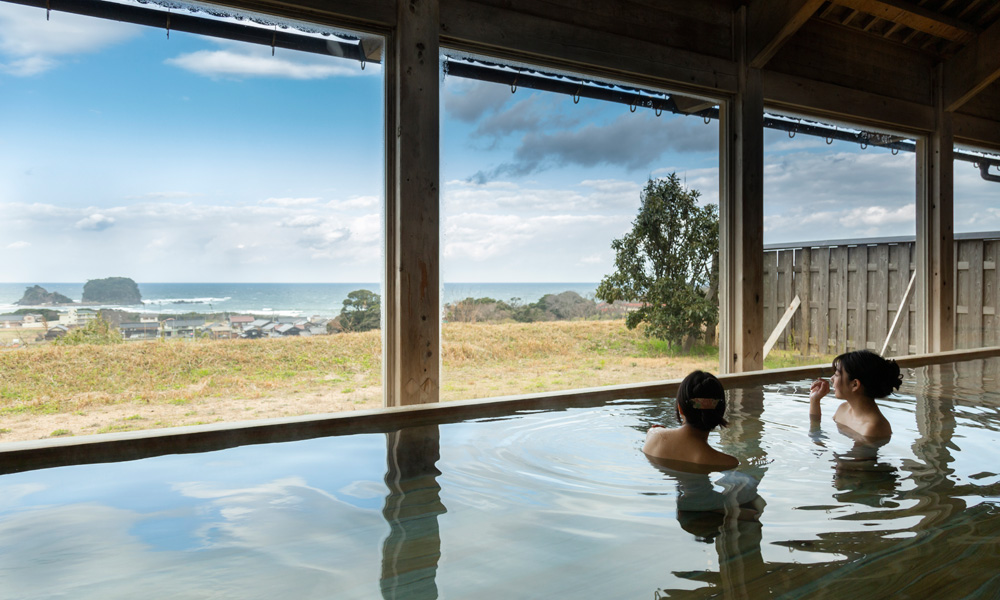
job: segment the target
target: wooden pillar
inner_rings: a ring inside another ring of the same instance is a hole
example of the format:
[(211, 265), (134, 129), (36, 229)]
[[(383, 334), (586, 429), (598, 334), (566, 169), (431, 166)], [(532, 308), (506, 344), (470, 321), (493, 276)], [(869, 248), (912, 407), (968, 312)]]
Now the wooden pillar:
[(390, 41), (393, 54), (387, 62), (387, 149), (386, 278), (387, 316), (385, 326), (384, 394), (387, 407), (437, 402), (439, 398), (440, 376), (439, 173), (439, 0), (403, 0), (398, 3), (397, 29)]
[(916, 212), (917, 288), (918, 334), (917, 345), (920, 352), (940, 352), (954, 349), (955, 321), (954, 281), (955, 267), (953, 219), (954, 210), (953, 173), (953, 136), (952, 115), (944, 110), (941, 88), (942, 74), (940, 67), (937, 72), (935, 128), (931, 134), (917, 141), (917, 189)]
[(760, 69), (749, 68), (746, 55), (746, 6), (735, 12), (736, 52), (738, 59), (738, 92), (720, 109), (720, 326), (720, 372), (730, 373), (761, 369), (763, 365), (763, 134), (763, 99)]

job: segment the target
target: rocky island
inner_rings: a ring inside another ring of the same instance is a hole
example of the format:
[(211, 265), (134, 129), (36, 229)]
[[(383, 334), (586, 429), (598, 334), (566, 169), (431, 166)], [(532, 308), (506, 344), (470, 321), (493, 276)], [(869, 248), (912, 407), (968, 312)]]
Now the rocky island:
[(109, 278), (90, 280), (84, 285), (83, 291), (82, 302), (90, 304), (133, 305), (142, 304), (141, 294), (135, 281), (126, 277), (109, 277)]
[(38, 285), (34, 285), (26, 288), (25, 292), (21, 299), (14, 304), (24, 306), (49, 306), (74, 304), (74, 301), (64, 295), (57, 292), (50, 292)]

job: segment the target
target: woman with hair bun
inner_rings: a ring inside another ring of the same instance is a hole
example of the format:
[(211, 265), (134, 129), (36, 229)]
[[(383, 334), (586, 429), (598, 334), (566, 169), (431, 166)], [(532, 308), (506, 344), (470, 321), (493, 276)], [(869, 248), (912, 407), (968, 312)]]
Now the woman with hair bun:
[(720, 470), (733, 469), (740, 463), (736, 458), (715, 449), (708, 444), (709, 432), (718, 426), (726, 426), (725, 414), (726, 408), (725, 391), (720, 381), (710, 373), (695, 370), (687, 376), (680, 385), (675, 406), (678, 418), (682, 425), (677, 428), (669, 429), (657, 424), (649, 429), (643, 449), (644, 453), (650, 457), (709, 467)]
[(821, 378), (814, 381), (810, 389), (810, 417), (815, 420), (821, 419), (820, 401), (832, 388), (836, 398), (844, 400), (833, 416), (835, 422), (867, 438), (886, 438), (892, 435), (891, 426), (875, 402), (875, 398), (884, 398), (900, 387), (902, 380), (899, 365), (893, 360), (884, 358), (869, 350), (858, 350), (842, 354), (833, 360), (834, 373), (829, 382)]

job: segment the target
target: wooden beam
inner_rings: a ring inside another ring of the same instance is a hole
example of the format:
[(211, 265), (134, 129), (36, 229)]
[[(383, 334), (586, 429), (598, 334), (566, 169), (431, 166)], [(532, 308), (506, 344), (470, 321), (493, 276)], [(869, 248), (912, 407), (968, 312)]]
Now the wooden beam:
[(905, 131), (926, 132), (933, 128), (934, 116), (933, 107), (910, 101), (887, 97), (842, 86), (766, 70), (762, 75), (765, 100), (766, 105), (771, 108), (876, 127), (900, 129)]
[(983, 150), (995, 152), (1000, 151), (1000, 114), (994, 120), (958, 113), (953, 113), (953, 122), (955, 142), (979, 148)]
[(908, 313), (908, 304), (914, 285), (917, 274), (915, 271), (910, 279), (896, 312), (894, 318), (880, 352), (880, 354), (884, 356), (892, 339), (897, 331), (903, 315)]
[(393, 295), (387, 302), (391, 317), (387, 322), (386, 338), (392, 337), (386, 352), (385, 387), (386, 405), (393, 406), (438, 402), (440, 386), (440, 284), (439, 261), (440, 233), (439, 198), (440, 147), (439, 132), (439, 0), (410, 0), (399, 4), (399, 25), (393, 40), (394, 60), (390, 89), (394, 97), (389, 99), (393, 116), (389, 150), (392, 154), (392, 208), (386, 211), (393, 221), (386, 225), (392, 237), (387, 243), (386, 276)]
[(212, 4), (240, 9), (263, 14), (278, 15), (292, 19), (377, 33), (387, 33), (389, 29), (395, 26), (397, 15), (397, 2), (393, 0), (339, 0), (335, 3), (322, 0), (212, 0)]
[(944, 78), (944, 99), (946, 110), (953, 112), (962, 107), (965, 103), (992, 83), (1000, 78), (1000, 21), (997, 21), (945, 63)]
[[(768, 339), (764, 344), (763, 357), (765, 358), (776, 343), (780, 335), (794, 316), (801, 303), (800, 297), (796, 295), (775, 327), (772, 331)], [(808, 338), (805, 344), (806, 352), (808, 349)], [(805, 336), (808, 337), (808, 331)]]
[(691, 114), (699, 112), (703, 110), (711, 108), (719, 104), (719, 101), (709, 100), (705, 100), (698, 98), (676, 95), (671, 94), (671, 99), (680, 112), (687, 114)]
[(733, 61), (688, 50), (633, 38), (626, 35), (607, 33), (496, 6), (458, 0), (441, 0), (441, 44), (450, 48), (557, 69), (569, 69), (599, 77), (618, 78), (634, 82), (662, 82), (656, 85), (673, 87), (680, 91), (689, 90), (694, 93), (727, 94), (736, 90), (736, 75)]
[(958, 20), (924, 8), (914, 3), (903, 0), (832, 0), (837, 4), (857, 10), (886, 20), (904, 25), (912, 29), (938, 37), (962, 43), (966, 43), (974, 37), (978, 32), (977, 28)]
[(749, 4), (748, 14), (750, 21), (747, 34), (749, 63), (751, 68), (762, 68), (784, 44), (792, 36), (814, 15), (824, 2), (824, 0), (754, 0)]

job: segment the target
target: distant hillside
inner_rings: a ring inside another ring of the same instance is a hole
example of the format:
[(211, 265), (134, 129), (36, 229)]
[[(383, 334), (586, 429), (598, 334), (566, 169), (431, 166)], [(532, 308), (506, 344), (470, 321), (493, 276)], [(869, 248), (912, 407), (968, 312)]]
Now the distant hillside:
[(57, 292), (49, 292), (40, 286), (36, 285), (27, 288), (21, 299), (15, 303), (16, 305), (29, 306), (40, 306), (53, 305), (74, 304), (73, 300)]
[(122, 305), (136, 305), (141, 304), (141, 294), (136, 283), (132, 279), (124, 277), (112, 277), (102, 279), (90, 280), (84, 285), (82, 303), (88, 303)]

